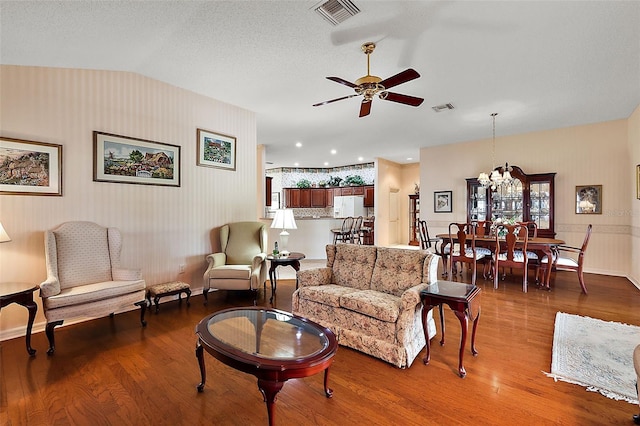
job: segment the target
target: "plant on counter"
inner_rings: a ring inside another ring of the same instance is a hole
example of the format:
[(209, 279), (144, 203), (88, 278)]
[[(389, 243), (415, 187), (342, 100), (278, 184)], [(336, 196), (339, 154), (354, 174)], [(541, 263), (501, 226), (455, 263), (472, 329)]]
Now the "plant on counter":
[(301, 180), (297, 182), (296, 186), (299, 188), (309, 188), (311, 187), (311, 183), (309, 180), (305, 179), (301, 179)]
[(366, 185), (361, 177), (362, 176), (357, 175), (350, 175), (345, 178), (345, 184), (351, 186), (357, 186)]
[(323, 187), (323, 188), (328, 186), (327, 182), (323, 180), (321, 181), (319, 181), (318, 184), (319, 187)]
[(341, 181), (342, 181), (342, 178), (335, 176), (337, 177), (330, 176), (329, 178), (328, 185), (331, 186), (339, 186)]

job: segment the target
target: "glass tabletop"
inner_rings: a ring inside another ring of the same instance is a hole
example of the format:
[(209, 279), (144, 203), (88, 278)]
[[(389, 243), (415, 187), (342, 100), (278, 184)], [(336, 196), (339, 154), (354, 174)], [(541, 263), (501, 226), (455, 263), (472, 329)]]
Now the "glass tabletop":
[(428, 285), (425, 289), (421, 291), (421, 294), (430, 295), (434, 295), (452, 298), (459, 298), (464, 299), (468, 297), (477, 287), (474, 285), (448, 281), (436, 281), (435, 283)]
[(218, 342), (230, 348), (255, 357), (276, 360), (293, 360), (311, 357), (327, 349), (330, 343), (324, 329), (284, 311), (265, 309), (229, 309), (213, 315), (207, 321), (206, 330)]

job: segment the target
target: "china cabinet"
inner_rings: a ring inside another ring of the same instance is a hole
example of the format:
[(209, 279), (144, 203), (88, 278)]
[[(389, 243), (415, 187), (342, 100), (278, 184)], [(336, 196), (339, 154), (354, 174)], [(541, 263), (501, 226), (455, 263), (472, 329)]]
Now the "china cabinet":
[[(554, 221), (554, 185), (555, 173), (527, 174), (516, 166), (512, 166), (510, 171), (513, 181), (509, 184), (501, 185), (494, 190), (490, 187), (484, 189), (479, 183), (477, 178), (467, 178), (467, 221), (488, 220), (502, 220), (531, 221), (536, 223), (538, 227), (538, 236), (551, 238), (555, 238)], [(503, 170), (501, 166), (499, 170), (502, 174)]]
[(419, 211), (420, 198), (419, 194), (410, 194), (409, 197), (409, 238), (410, 240), (408, 244), (413, 246), (417, 246), (420, 244), (419, 237), (419, 222), (420, 218)]

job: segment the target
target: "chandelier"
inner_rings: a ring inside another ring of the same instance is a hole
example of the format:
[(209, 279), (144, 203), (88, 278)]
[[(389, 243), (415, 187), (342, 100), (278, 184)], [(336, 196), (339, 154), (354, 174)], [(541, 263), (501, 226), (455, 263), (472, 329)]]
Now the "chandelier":
[(491, 113), (493, 132), (492, 143), (492, 171), (488, 174), (484, 172), (481, 172), (478, 177), (478, 181), (483, 188), (491, 187), (494, 192), (499, 187), (503, 185), (507, 185), (511, 183), (513, 179), (510, 173), (510, 167), (506, 162), (502, 173), (500, 171), (500, 167), (495, 167), (495, 119), (498, 113)]

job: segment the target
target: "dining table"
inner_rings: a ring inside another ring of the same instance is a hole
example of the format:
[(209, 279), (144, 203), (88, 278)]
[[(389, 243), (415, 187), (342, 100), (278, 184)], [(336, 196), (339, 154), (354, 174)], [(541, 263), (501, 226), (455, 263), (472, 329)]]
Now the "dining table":
[[(529, 237), (527, 244), (527, 251), (535, 252), (540, 260), (545, 256), (549, 259), (554, 259), (553, 251), (555, 247), (565, 244), (565, 241), (560, 239), (545, 237)], [(496, 242), (496, 237), (492, 235), (487, 235), (483, 236), (476, 236), (475, 239), (476, 243), (481, 243), (481, 246), (493, 247)], [(541, 286), (550, 291), (550, 280), (552, 267), (547, 267), (545, 273)], [(447, 234), (437, 234), (435, 237), (442, 241), (442, 247), (443, 247), (451, 243), (452, 238), (455, 242), (456, 238)]]

